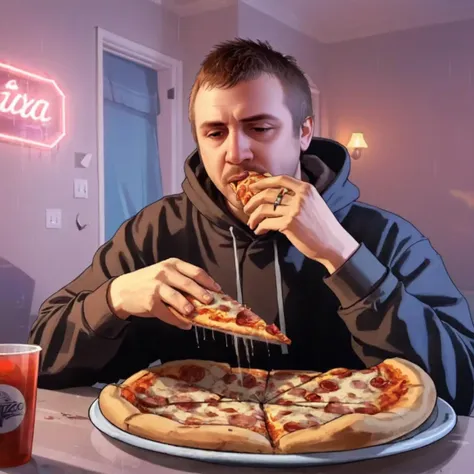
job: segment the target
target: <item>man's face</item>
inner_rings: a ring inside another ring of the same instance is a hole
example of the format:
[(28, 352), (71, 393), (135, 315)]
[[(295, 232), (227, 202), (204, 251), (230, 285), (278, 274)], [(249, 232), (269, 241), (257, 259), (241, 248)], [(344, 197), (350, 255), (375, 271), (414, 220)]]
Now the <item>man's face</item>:
[(269, 172), (273, 175), (287, 175), (299, 178), (299, 161), (300, 151), (308, 148), (312, 134), (312, 119), (307, 119), (298, 136), (294, 135), (291, 114), (284, 102), (284, 91), (278, 79), (264, 74), (257, 79), (240, 83), (231, 89), (199, 89), (195, 102), (195, 122), (198, 145), (202, 160), (208, 175), (235, 211), (242, 208), (231, 188), (230, 182), (242, 177), (245, 171)]

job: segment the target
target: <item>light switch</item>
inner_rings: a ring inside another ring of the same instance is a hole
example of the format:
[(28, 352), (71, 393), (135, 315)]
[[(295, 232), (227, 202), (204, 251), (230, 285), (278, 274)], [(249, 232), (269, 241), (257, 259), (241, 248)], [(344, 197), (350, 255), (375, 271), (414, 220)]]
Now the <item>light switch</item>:
[(50, 228), (57, 229), (62, 227), (62, 214), (61, 209), (46, 209), (46, 228)]
[(88, 183), (87, 179), (74, 179), (74, 198), (79, 198), (84, 199), (88, 198)]

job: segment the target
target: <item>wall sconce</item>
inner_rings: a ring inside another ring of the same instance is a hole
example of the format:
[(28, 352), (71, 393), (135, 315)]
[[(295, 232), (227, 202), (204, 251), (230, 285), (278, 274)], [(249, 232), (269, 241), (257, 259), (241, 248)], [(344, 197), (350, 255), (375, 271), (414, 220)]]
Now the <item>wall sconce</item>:
[(363, 133), (357, 132), (352, 134), (351, 138), (347, 146), (348, 149), (352, 149), (351, 156), (353, 159), (358, 160), (361, 156), (363, 148), (369, 148), (364, 138)]

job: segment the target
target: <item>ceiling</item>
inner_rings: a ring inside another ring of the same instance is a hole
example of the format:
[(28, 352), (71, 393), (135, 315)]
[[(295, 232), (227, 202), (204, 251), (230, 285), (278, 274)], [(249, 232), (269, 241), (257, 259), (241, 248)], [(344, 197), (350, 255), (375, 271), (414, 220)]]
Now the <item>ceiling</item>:
[[(324, 43), (331, 43), (420, 27), (474, 18), (474, 0), (239, 0), (254, 8)], [(182, 16), (189, 16), (225, 7), (237, 2), (235, 0), (151, 0)]]

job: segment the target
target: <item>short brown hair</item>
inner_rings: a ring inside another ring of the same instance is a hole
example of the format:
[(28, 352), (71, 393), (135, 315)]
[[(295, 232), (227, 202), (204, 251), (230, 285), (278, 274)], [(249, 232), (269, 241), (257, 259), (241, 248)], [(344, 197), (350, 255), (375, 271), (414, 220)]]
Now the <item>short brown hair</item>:
[(197, 143), (195, 123), (194, 105), (197, 93), (201, 87), (230, 89), (243, 81), (256, 79), (264, 73), (276, 77), (280, 82), (286, 95), (285, 102), (292, 116), (294, 134), (298, 135), (301, 126), (306, 119), (313, 114), (311, 90), (307, 79), (293, 56), (283, 54), (275, 50), (265, 41), (238, 38), (222, 42), (216, 45), (205, 58), (197, 75), (190, 94), (188, 114), (194, 139)]

